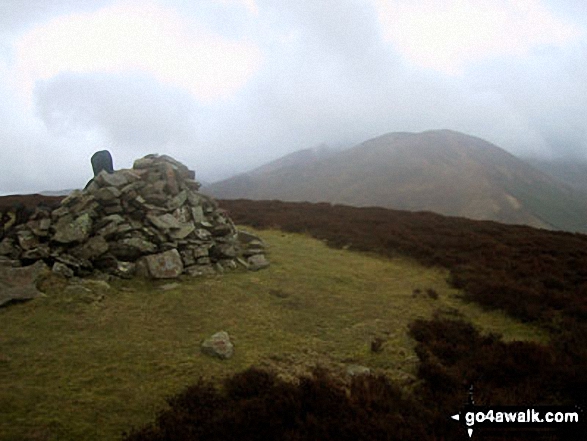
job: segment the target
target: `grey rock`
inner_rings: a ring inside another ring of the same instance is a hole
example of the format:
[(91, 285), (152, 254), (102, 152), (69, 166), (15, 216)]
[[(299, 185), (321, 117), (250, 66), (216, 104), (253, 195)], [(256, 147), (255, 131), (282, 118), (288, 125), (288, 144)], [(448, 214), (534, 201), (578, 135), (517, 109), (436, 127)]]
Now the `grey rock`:
[(212, 237), (211, 233), (205, 229), (200, 228), (195, 230), (195, 235), (197, 238), (198, 239), (202, 241), (210, 241)]
[(178, 229), (182, 227), (182, 224), (171, 214), (167, 213), (167, 214), (157, 216), (151, 214), (147, 215), (147, 219), (156, 227), (163, 231), (167, 231), (173, 228)]
[(71, 254), (76, 257), (89, 260), (92, 260), (108, 251), (109, 247), (107, 242), (103, 236), (100, 235), (89, 238), (84, 244), (78, 246), (71, 250)]
[(186, 202), (187, 198), (187, 192), (184, 190), (180, 192), (177, 195), (167, 202), (167, 208), (171, 211), (178, 209), (180, 207)]
[(195, 226), (192, 224), (184, 224), (178, 229), (173, 229), (168, 233), (170, 238), (174, 239), (175, 240), (180, 240), (185, 238), (195, 231)]
[(118, 261), (115, 269), (112, 274), (122, 278), (131, 278), (135, 275), (136, 271), (136, 264), (133, 262)]
[(195, 265), (189, 267), (184, 270), (185, 274), (191, 277), (213, 276), (217, 273), (211, 265)]
[(201, 206), (196, 206), (191, 208), (192, 216), (193, 220), (197, 225), (201, 225), (202, 223), (206, 221), (203, 210)]
[(179, 252), (175, 248), (164, 252), (145, 256), (142, 258), (146, 263), (149, 276), (156, 279), (175, 278), (179, 276), (183, 271), (184, 267)]
[(229, 359), (233, 356), (234, 350), (234, 346), (231, 341), (229, 335), (226, 331), (221, 331), (216, 333), (204, 341), (201, 345), (201, 349), (204, 354), (222, 359)]
[(132, 237), (130, 238), (122, 239), (119, 243), (126, 245), (135, 249), (143, 254), (152, 253), (157, 252), (157, 246), (145, 239), (140, 237)]
[(154, 165), (154, 161), (153, 159), (148, 157), (143, 157), (145, 158), (140, 158), (134, 161), (133, 165), (133, 169), (146, 169)]
[(19, 252), (15, 249), (14, 242), (12, 239), (7, 237), (3, 239), (0, 243), (0, 255), (5, 256), (17, 256)]
[(270, 264), (267, 260), (264, 255), (260, 254), (256, 254), (258, 255), (253, 255), (247, 258), (247, 262), (249, 266), (249, 270), (253, 271), (257, 271), (261, 269), (267, 268)]
[(60, 219), (55, 228), (55, 233), (53, 236), (53, 240), (57, 242), (63, 243), (82, 242), (87, 239), (92, 227), (92, 220), (89, 215), (89, 214), (85, 213), (72, 220), (72, 215), (67, 215)]
[(0, 266), (0, 307), (19, 302), (30, 300), (42, 296), (42, 293), (37, 289), (37, 284), (48, 272), (48, 268), (42, 261), (37, 261), (35, 264), (19, 268), (15, 268), (4, 266)]
[(240, 243), (245, 245), (250, 243), (253, 242), (260, 245), (264, 246), (264, 244), (260, 238), (258, 236), (244, 230), (238, 230), (237, 234), (237, 238)]
[(195, 265), (196, 262), (192, 250), (181, 250), (180, 253), (184, 266), (184, 267), (188, 267), (192, 265)]
[(23, 252), (21, 258), (21, 259), (26, 260), (38, 260), (50, 257), (50, 249), (48, 244), (40, 244), (40, 245), (32, 249)]
[(199, 259), (197, 258), (208, 257), (209, 255), (209, 251), (208, 247), (204, 246), (201, 246), (193, 248), (193, 254), (194, 258)]
[(213, 256), (220, 258), (233, 258), (237, 257), (237, 251), (235, 246), (231, 244), (219, 244), (214, 246), (211, 251)]
[(54, 262), (53, 266), (51, 271), (55, 274), (62, 276), (66, 278), (70, 278), (74, 276), (74, 271), (66, 265), (60, 262)]
[(36, 247), (40, 244), (38, 238), (34, 235), (32, 231), (26, 229), (18, 232), (17, 235), (19, 244), (22, 249), (26, 251)]
[(111, 186), (109, 187), (104, 187), (95, 192), (94, 197), (99, 201), (107, 203), (118, 199), (121, 195), (121, 191), (115, 187)]
[(129, 180), (128, 174), (123, 171), (117, 171), (113, 173), (106, 173), (102, 172), (94, 179), (97, 183), (104, 187), (113, 187), (120, 188), (128, 184)]
[(368, 375), (372, 374), (370, 368), (360, 365), (352, 364), (354, 365), (351, 365), (347, 366), (346, 371), (347, 375), (352, 376), (350, 377), (357, 376)]

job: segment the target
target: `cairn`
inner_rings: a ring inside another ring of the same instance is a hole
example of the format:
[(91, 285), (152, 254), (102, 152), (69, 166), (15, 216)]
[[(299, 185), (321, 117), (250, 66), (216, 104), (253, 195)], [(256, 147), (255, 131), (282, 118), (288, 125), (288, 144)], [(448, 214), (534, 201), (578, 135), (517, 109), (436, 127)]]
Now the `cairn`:
[(255, 235), (237, 229), (225, 211), (210, 197), (199, 192), (200, 185), (195, 179), (195, 172), (169, 156), (152, 154), (135, 161), (132, 169), (123, 169), (109, 173), (104, 169), (82, 190), (76, 190), (63, 200), (58, 208), (52, 210), (40, 207), (24, 222), (5, 232), (0, 245), (0, 258), (13, 260), (14, 266), (31, 264), (41, 260), (48, 264), (53, 272), (68, 277), (103, 273), (114, 276), (127, 278), (136, 275), (152, 278), (175, 278), (182, 274), (196, 276), (221, 272), (241, 266), (250, 270), (257, 270), (270, 265), (265, 256), (265, 244)]

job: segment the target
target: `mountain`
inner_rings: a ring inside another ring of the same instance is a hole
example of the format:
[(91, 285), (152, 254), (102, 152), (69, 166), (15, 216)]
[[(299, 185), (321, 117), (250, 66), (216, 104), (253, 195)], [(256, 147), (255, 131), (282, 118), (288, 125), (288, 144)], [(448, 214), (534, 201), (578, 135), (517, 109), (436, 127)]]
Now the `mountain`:
[(293, 153), (249, 172), (216, 183), (204, 189), (219, 199), (278, 199), (288, 201), (328, 202), (358, 206), (376, 206), (415, 211), (433, 211), (441, 214), (572, 231), (587, 232), (587, 196), (538, 170), (500, 148), (482, 139), (450, 130), (435, 130), (421, 133), (391, 133), (371, 139), (344, 151), (333, 151), (310, 149)]
[(583, 192), (587, 193), (587, 160), (575, 158), (557, 158), (553, 159), (533, 158), (524, 158), (524, 160), (537, 169), (542, 171), (550, 175), (572, 187)]

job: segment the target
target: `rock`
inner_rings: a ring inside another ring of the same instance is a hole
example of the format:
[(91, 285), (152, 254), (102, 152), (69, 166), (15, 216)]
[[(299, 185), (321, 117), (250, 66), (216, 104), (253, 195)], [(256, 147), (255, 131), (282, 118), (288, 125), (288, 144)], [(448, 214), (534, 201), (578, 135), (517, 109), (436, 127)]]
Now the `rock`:
[(346, 367), (346, 374), (352, 377), (355, 376), (369, 375), (372, 373), (371, 372), (370, 368), (364, 366), (358, 365), (350, 365)]
[(21, 258), (23, 260), (39, 260), (47, 258), (50, 256), (50, 249), (48, 244), (42, 244), (34, 248), (23, 252)]
[(247, 258), (247, 262), (249, 270), (253, 271), (257, 271), (261, 269), (263, 269), (269, 266), (270, 264), (267, 260), (264, 255), (260, 254), (256, 254), (251, 256)]
[(115, 187), (111, 186), (112, 187), (104, 187), (95, 192), (94, 197), (99, 201), (107, 203), (118, 200), (122, 192)]
[(113, 274), (119, 277), (124, 278), (131, 278), (135, 275), (136, 271), (136, 264), (132, 262), (117, 261), (117, 264)]
[(151, 154), (135, 161), (132, 170), (119, 170), (101, 169), (83, 191), (75, 190), (54, 209), (37, 208), (33, 213), (22, 213), (15, 209), (4, 216), (1, 228), (0, 256), (4, 267), (44, 260), (53, 262), (53, 271), (66, 277), (83, 277), (91, 274), (109, 277), (130, 277), (134, 275), (156, 278), (174, 278), (184, 273), (195, 277), (235, 268), (240, 265), (257, 270), (269, 265), (264, 255), (265, 245), (257, 236), (245, 232), (239, 233), (226, 211), (220, 209), (214, 199), (197, 191), (200, 185), (195, 180), (195, 173), (173, 158)]
[(51, 271), (55, 274), (62, 276), (66, 278), (70, 278), (74, 276), (74, 271), (71, 269), (66, 265), (60, 262), (54, 262), (53, 266)]
[(21, 248), (26, 251), (36, 247), (40, 244), (38, 238), (34, 235), (32, 231), (26, 229), (18, 232), (17, 235), (18, 241)]
[(92, 227), (92, 221), (89, 214), (85, 213), (74, 219), (72, 215), (68, 215), (59, 220), (59, 221), (55, 227), (55, 234), (52, 236), (54, 241), (62, 243), (83, 242), (88, 237)]
[(178, 229), (182, 227), (181, 223), (171, 214), (166, 214), (158, 216), (153, 215), (149, 214), (147, 218), (154, 226), (163, 231), (167, 231), (173, 228)]
[(107, 150), (95, 152), (91, 158), (91, 162), (94, 174), (96, 176), (103, 171), (109, 173), (113, 173), (113, 163), (111, 153)]
[(234, 351), (234, 347), (227, 332), (221, 331), (216, 333), (204, 341), (201, 345), (201, 349), (204, 354), (222, 359), (228, 359), (232, 357)]
[(15, 247), (14, 241), (10, 238), (4, 238), (0, 243), (0, 255), (5, 256), (10, 256), (16, 258), (19, 254), (19, 252)]
[(40, 281), (42, 277), (48, 273), (48, 267), (41, 260), (31, 265), (19, 268), (0, 266), (0, 307), (10, 304), (30, 300), (44, 295), (38, 290), (37, 285)]
[(186, 225), (182, 225), (179, 229), (174, 229), (169, 232), (170, 239), (171, 238), (176, 240), (180, 240), (185, 238), (195, 231), (195, 226), (192, 224), (184, 224)]
[(126, 185), (129, 181), (128, 174), (121, 172), (112, 173), (101, 172), (95, 180), (98, 184), (104, 187), (109, 187), (120, 188)]
[(183, 264), (179, 253), (175, 248), (162, 253), (149, 255), (142, 258), (146, 263), (149, 276), (156, 279), (169, 278), (177, 278), (183, 271)]
[(212, 267), (211, 265), (207, 265), (197, 264), (199, 265), (190, 266), (185, 269), (185, 273), (191, 277), (195, 277), (208, 276), (216, 275), (216, 271)]
[(107, 242), (103, 236), (99, 235), (90, 238), (83, 244), (76, 247), (77, 248), (72, 249), (71, 253), (73, 256), (89, 260), (92, 260), (107, 252), (109, 248), (109, 246)]

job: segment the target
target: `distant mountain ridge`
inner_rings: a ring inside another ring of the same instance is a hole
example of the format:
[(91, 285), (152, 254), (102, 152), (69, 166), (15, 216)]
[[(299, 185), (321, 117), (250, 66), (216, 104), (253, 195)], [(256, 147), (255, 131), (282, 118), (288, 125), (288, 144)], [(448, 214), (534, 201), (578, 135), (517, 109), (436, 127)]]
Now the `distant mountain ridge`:
[(585, 195), (540, 171), (502, 149), (482, 139), (450, 130), (434, 130), (420, 133), (399, 132), (382, 135), (343, 151), (319, 151), (308, 149), (293, 153), (254, 170), (208, 186), (205, 190), (218, 198), (278, 199), (288, 201), (328, 202), (359, 206), (377, 206), (414, 211), (433, 211), (441, 214), (572, 231), (587, 232), (587, 199)]

